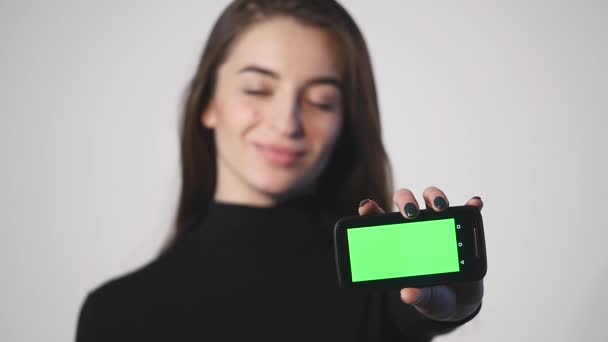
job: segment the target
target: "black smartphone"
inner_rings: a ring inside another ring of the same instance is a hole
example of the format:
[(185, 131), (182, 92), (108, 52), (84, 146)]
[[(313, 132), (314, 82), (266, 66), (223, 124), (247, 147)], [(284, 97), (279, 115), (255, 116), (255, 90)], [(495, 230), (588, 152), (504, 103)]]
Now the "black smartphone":
[(485, 275), (487, 270), (485, 241), (482, 218), (479, 208), (471, 206), (452, 206), (441, 212), (430, 209), (421, 210), (419, 215), (413, 219), (407, 219), (399, 212), (374, 215), (345, 217), (336, 222), (334, 229), (334, 245), (339, 285), (343, 288), (389, 288), (422, 287), (460, 282), (481, 280)]

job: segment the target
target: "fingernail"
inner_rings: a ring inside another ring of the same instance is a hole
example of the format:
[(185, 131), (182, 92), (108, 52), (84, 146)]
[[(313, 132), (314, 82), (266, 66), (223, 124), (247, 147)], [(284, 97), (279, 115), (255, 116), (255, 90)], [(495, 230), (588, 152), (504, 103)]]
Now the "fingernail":
[(410, 218), (412, 218), (416, 217), (419, 213), (419, 211), (416, 205), (412, 202), (408, 202), (404, 207), (404, 211), (406, 215)]
[(443, 209), (447, 206), (447, 202), (446, 201), (443, 197), (439, 196), (437, 196), (434, 201), (434, 204), (437, 209)]
[(366, 203), (370, 201), (369, 199), (364, 199), (359, 203), (359, 207), (361, 207), (366, 204)]
[(471, 198), (480, 200), (482, 199), (478, 196), (475, 196)]

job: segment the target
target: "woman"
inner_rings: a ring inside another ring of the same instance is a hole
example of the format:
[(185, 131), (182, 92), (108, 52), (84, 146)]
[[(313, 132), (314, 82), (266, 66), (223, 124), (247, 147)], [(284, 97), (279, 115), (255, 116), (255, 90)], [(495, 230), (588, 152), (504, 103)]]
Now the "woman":
[[(420, 207), (411, 191), (402, 188), (391, 196), (390, 171), (381, 139), (378, 106), (370, 60), (363, 37), (350, 16), (337, 2), (326, 0), (236, 0), (228, 6), (214, 26), (189, 90), (184, 112), (182, 132), (182, 189), (174, 239), (158, 258), (138, 270), (102, 285), (86, 297), (79, 318), (76, 341), (141, 341), (268, 340), (389, 341), (393, 340), (426, 341), (471, 319), (481, 309), (482, 283), (393, 291), (361, 292), (338, 289), (330, 230), (339, 216), (380, 214), (394, 202), (406, 218), (417, 216)], [(422, 194), (427, 207), (440, 211), (448, 207), (448, 199), (441, 190), (431, 186)], [(482, 202), (477, 196), (466, 203), (481, 208)]]

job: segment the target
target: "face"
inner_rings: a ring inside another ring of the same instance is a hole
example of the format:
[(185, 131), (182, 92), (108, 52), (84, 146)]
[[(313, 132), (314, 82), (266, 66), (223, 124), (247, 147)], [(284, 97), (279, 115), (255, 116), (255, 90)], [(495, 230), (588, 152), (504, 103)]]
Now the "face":
[(215, 131), (218, 171), (215, 198), (219, 200), (267, 205), (285, 197), (311, 191), (327, 163), (340, 132), (343, 118), (341, 83), (342, 77), (338, 47), (329, 34), (320, 29), (304, 25), (290, 18), (279, 17), (253, 25), (232, 44), (230, 55), (219, 68), (214, 94), (207, 109), (201, 116), (202, 123)]

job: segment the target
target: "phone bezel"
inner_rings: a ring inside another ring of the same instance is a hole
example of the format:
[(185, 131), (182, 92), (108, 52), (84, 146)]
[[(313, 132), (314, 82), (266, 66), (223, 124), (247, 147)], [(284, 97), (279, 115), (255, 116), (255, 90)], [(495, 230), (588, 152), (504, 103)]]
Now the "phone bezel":
[[(449, 207), (440, 213), (430, 209), (421, 210), (419, 215), (414, 219), (407, 219), (399, 212), (388, 213), (376, 215), (344, 217), (337, 221), (334, 227), (334, 246), (339, 285), (343, 288), (378, 288), (421, 287), (460, 282), (474, 281), (482, 279), (487, 271), (485, 240), (482, 217), (478, 208), (466, 205)], [(456, 230), (457, 242), (462, 242), (462, 247), (458, 247), (460, 271), (447, 273), (374, 280), (356, 282), (352, 282), (346, 230), (352, 228), (400, 223), (419, 222), (446, 218), (454, 218), (461, 228)]]

